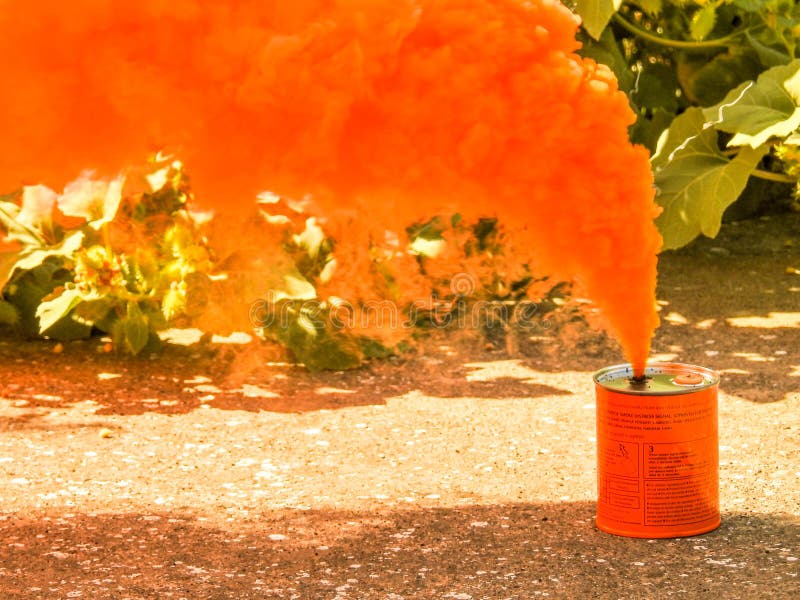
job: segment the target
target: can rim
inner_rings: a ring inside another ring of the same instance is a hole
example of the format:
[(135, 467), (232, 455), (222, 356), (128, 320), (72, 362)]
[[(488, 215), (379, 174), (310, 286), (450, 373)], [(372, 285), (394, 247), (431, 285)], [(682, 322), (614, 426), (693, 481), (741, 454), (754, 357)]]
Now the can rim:
[(599, 379), (605, 376), (617, 372), (621, 375), (633, 375), (633, 369), (631, 363), (624, 363), (603, 368), (593, 373), (593, 380), (596, 385), (617, 393), (636, 395), (672, 395), (692, 393), (712, 387), (718, 384), (720, 380), (720, 376), (718, 372), (708, 368), (692, 364), (673, 362), (647, 362), (645, 369), (645, 374), (673, 373), (678, 374), (697, 374), (703, 376), (704, 383), (696, 385), (678, 386), (672, 391), (648, 391), (632, 389), (623, 389), (611, 387)]

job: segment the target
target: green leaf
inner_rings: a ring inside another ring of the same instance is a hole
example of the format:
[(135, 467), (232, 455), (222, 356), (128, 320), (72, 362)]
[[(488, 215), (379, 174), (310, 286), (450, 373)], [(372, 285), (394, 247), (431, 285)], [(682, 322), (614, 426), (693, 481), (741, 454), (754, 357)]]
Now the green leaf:
[(429, 239), (418, 237), (412, 243), (409, 248), (412, 254), (428, 257), (435, 257), (441, 253), (446, 245), (446, 242), (442, 239)]
[(657, 107), (653, 112), (652, 117), (648, 118), (641, 116), (630, 130), (631, 141), (636, 144), (640, 144), (646, 147), (651, 153), (655, 152), (659, 138), (675, 117), (675, 115)]
[(14, 305), (4, 300), (0, 299), (0, 324), (11, 325), (16, 325), (20, 319), (19, 311)]
[(794, 132), (788, 136), (784, 141), (783, 139), (783, 144), (796, 145), (800, 145), (800, 133)]
[(13, 263), (0, 259), (0, 290), (4, 287), (17, 270), (23, 271), (32, 270), (41, 265), (50, 257), (71, 258), (82, 245), (84, 238), (83, 232), (78, 231), (67, 236), (57, 245), (22, 251), (18, 254), (16, 259)]
[(738, 8), (745, 12), (756, 12), (758, 11), (771, 0), (733, 0), (733, 5)]
[(61, 341), (70, 341), (80, 339), (85, 339), (91, 337), (92, 326), (88, 324), (80, 322), (74, 318), (74, 312), (65, 318), (58, 321), (51, 327), (41, 334), (50, 339)]
[(42, 302), (38, 307), (36, 311), (36, 316), (39, 320), (39, 331), (42, 335), (57, 322), (67, 317), (74, 308), (84, 300), (83, 294), (78, 289), (66, 289), (58, 296), (50, 300)]
[(768, 140), (773, 137), (782, 138), (792, 133), (800, 124), (800, 108), (799, 106), (789, 118), (764, 129), (755, 135), (751, 135), (743, 133), (738, 133), (731, 138), (727, 145), (728, 147), (749, 146), (753, 148), (761, 146)]
[(0, 255), (0, 294), (8, 282), (15, 268), (15, 265), (19, 257), (19, 252), (2, 252)]
[(6, 230), (6, 235), (7, 239), (20, 242), (24, 246), (32, 246), (34, 247), (44, 245), (45, 241), (40, 232), (19, 220), (19, 216), (21, 212), (21, 207), (14, 202), (4, 200), (0, 202), (0, 227)]
[(48, 259), (41, 265), (31, 270), (22, 272), (8, 283), (4, 290), (5, 298), (17, 308), (20, 314), (20, 321), (19, 326), (22, 333), (27, 336), (34, 337), (40, 336), (39, 320), (35, 312), (44, 299), (56, 289), (65, 285), (72, 279), (71, 274), (63, 268), (57, 259)]
[(114, 330), (122, 339), (114, 341), (117, 342), (131, 354), (136, 355), (147, 345), (150, 334), (150, 329), (148, 319), (142, 312), (137, 302), (133, 301), (129, 301), (127, 305), (127, 314), (115, 324)]
[(76, 306), (72, 312), (72, 317), (77, 320), (89, 325), (92, 325), (105, 319), (114, 306), (114, 301), (109, 297), (97, 297), (93, 293), (93, 299), (88, 299), (84, 295), (84, 301)]
[(661, 13), (663, 6), (662, 0), (634, 0), (634, 4), (640, 7), (646, 13), (651, 16), (656, 16)]
[(617, 11), (622, 4), (622, 0), (577, 0), (575, 10), (582, 20), (582, 25), (592, 38), (599, 40), (610, 19)]
[(658, 149), (652, 160), (658, 192), (656, 200), (664, 209), (656, 221), (663, 236), (665, 249), (673, 249), (685, 245), (701, 233), (714, 238), (719, 230), (725, 209), (736, 200), (744, 188), (750, 175), (766, 151), (764, 147), (755, 149), (746, 147), (732, 160), (721, 154), (717, 144), (717, 132), (708, 126), (701, 109), (691, 108), (676, 119), (659, 142)]
[(58, 199), (58, 206), (64, 215), (85, 218), (93, 229), (98, 230), (105, 224), (113, 220), (121, 203), (124, 184), (124, 177), (119, 177), (110, 181), (93, 180), (84, 174), (78, 179), (67, 184), (62, 195)]
[(351, 337), (344, 335), (326, 335), (317, 339), (312, 346), (300, 348), (290, 348), (298, 360), (304, 364), (310, 371), (331, 370), (337, 371), (357, 368), (364, 359), (358, 342)]
[(284, 299), (312, 300), (317, 297), (315, 287), (296, 270), (283, 276), (284, 284), (284, 288), (280, 290), (273, 290), (273, 300), (276, 301)]
[(311, 371), (330, 370), (344, 370), (359, 367), (364, 357), (359, 342), (351, 336), (338, 332), (330, 332), (324, 329), (315, 329), (312, 334), (309, 330), (309, 323), (302, 323), (298, 320), (279, 332), (278, 338), (292, 353), (298, 361), (302, 363)]
[[(579, 52), (581, 56), (592, 59), (611, 68), (618, 81), (620, 89), (627, 93), (634, 84), (634, 75), (624, 55), (619, 43), (610, 28), (605, 28), (598, 42), (590, 38), (583, 40), (583, 45)], [(456, 226), (457, 221), (451, 225)]]
[(764, 66), (769, 67), (784, 65), (788, 64), (792, 58), (785, 50), (785, 48), (779, 48), (769, 45), (754, 37), (748, 30), (745, 35), (748, 42), (756, 53), (759, 59)]
[(736, 86), (751, 79), (755, 79), (764, 69), (754, 52), (746, 51), (742, 52), (737, 48), (728, 52), (722, 52), (709, 59), (705, 56), (682, 53), (677, 56), (679, 64), (676, 71), (681, 87), (690, 103), (709, 106), (719, 102)]
[(733, 90), (718, 104), (703, 111), (706, 120), (713, 123), (719, 130), (735, 134), (728, 145), (733, 146), (749, 145), (754, 148), (759, 146), (772, 137), (785, 137), (794, 131), (800, 123), (800, 58), (789, 64), (771, 68), (760, 75), (757, 80), (744, 83)]
[(316, 220), (313, 217), (306, 220), (305, 228), (303, 232), (293, 236), (294, 243), (305, 249), (311, 259), (315, 260), (325, 239), (324, 231), (316, 224)]
[(394, 355), (395, 351), (375, 339), (364, 336), (364, 337), (357, 338), (365, 358), (370, 358), (383, 359)]
[(705, 39), (713, 29), (716, 23), (716, 5), (713, 3), (708, 3), (703, 6), (692, 15), (690, 26), (690, 35), (694, 40), (699, 41)]
[(673, 69), (663, 64), (646, 64), (637, 78), (630, 97), (636, 106), (653, 110), (659, 108), (669, 113), (676, 113), (679, 106), (676, 94), (679, 84)]
[(167, 321), (171, 321), (182, 314), (186, 311), (187, 301), (186, 294), (179, 289), (172, 287), (165, 293), (161, 303), (162, 314)]
[(320, 272), (318, 278), (321, 283), (328, 283), (333, 276), (338, 266), (338, 263), (336, 259), (330, 258), (325, 264), (325, 265)]

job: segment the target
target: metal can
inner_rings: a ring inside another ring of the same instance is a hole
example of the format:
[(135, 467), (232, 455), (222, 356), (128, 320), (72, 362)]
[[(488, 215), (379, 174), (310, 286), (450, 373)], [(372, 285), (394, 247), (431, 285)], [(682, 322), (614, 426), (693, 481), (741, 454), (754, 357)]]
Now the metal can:
[(720, 523), (719, 498), (718, 389), (719, 375), (708, 368), (678, 363), (648, 363), (643, 379), (635, 379), (631, 365), (610, 366), (595, 373), (597, 425), (597, 469), (598, 495), (596, 525), (600, 530), (621, 536), (647, 538), (666, 538), (698, 535), (716, 529)]

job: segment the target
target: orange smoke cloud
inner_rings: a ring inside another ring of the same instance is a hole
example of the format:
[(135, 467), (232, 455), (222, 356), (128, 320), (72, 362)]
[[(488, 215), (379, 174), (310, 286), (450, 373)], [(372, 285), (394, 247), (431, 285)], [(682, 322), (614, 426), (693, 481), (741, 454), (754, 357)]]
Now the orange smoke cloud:
[(23, 183), (44, 183), (57, 188), (88, 168), (111, 176), (156, 149), (177, 154), (186, 165), (199, 201), (233, 216), (251, 210), (255, 194), (265, 189), (294, 198), (311, 195), (321, 215), (360, 215), (363, 227), (376, 237), (424, 217), (456, 211), (466, 218), (497, 215), (540, 272), (577, 281), (605, 314), (608, 329), (619, 339), (633, 365), (642, 368), (657, 321), (655, 306), (656, 256), (661, 242), (652, 222), (656, 212), (647, 152), (628, 143), (627, 129), (634, 117), (608, 69), (576, 56), (576, 20), (566, 8), (551, 0), (263, 0), (255, 1), (143, 0), (123, 6), (110, 0), (20, 2), (4, 0), (0, 14), (0, 75), (6, 86), (0, 102), (0, 189), (12, 189)]

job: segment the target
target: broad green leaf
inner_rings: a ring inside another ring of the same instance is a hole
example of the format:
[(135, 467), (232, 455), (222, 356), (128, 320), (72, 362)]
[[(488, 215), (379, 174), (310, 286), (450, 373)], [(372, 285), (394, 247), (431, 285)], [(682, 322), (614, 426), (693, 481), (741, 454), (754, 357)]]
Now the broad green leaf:
[(278, 333), (278, 340), (290, 350), (297, 360), (305, 365), (310, 371), (331, 370), (344, 370), (358, 367), (364, 358), (364, 354), (358, 341), (351, 336), (343, 333), (315, 329), (313, 334), (308, 331), (307, 326), (302, 326), (299, 322), (295, 322)]
[(637, 78), (631, 93), (631, 99), (636, 106), (646, 108), (651, 111), (660, 108), (669, 113), (675, 114), (679, 108), (676, 90), (680, 86), (672, 68), (665, 65), (656, 63), (645, 65)]
[(764, 129), (755, 135), (750, 135), (743, 133), (739, 133), (735, 134), (728, 143), (728, 147), (749, 146), (753, 148), (761, 146), (771, 138), (776, 137), (781, 138), (786, 136), (795, 131), (800, 125), (800, 107), (798, 107), (791, 116), (787, 119), (770, 127)]
[(391, 348), (386, 346), (377, 340), (369, 337), (360, 337), (358, 339), (360, 346), (365, 358), (372, 358), (383, 359), (394, 355), (395, 351)]
[(187, 303), (186, 293), (177, 288), (172, 287), (165, 293), (161, 303), (161, 309), (164, 317), (167, 321), (171, 321), (185, 312)]
[(603, 31), (611, 18), (617, 11), (622, 4), (622, 0), (577, 0), (575, 10), (580, 17), (584, 28), (595, 40), (599, 40)]
[(337, 371), (357, 368), (362, 362), (364, 356), (359, 343), (351, 337), (346, 335), (325, 335), (315, 340), (312, 346), (294, 347), (289, 348), (300, 362), (313, 372), (324, 370), (333, 370)]
[(40, 232), (33, 227), (26, 224), (18, 218), (22, 210), (16, 203), (8, 201), (0, 201), (0, 228), (5, 229), (7, 239), (19, 242), (25, 246), (37, 247), (46, 244)]
[(121, 319), (118, 324), (119, 330), (123, 337), (122, 343), (125, 349), (134, 355), (138, 354), (146, 345), (149, 339), (150, 329), (148, 319), (142, 312), (137, 302), (133, 301), (129, 301), (127, 305), (127, 313), (125, 318)]
[(436, 257), (441, 253), (446, 245), (446, 242), (442, 239), (429, 239), (418, 237), (412, 243), (409, 248), (411, 253), (427, 257)]
[[(696, 108), (690, 108), (681, 115), (673, 120), (670, 126), (661, 136), (657, 145), (656, 150), (651, 159), (651, 165), (656, 172), (664, 168), (673, 159), (675, 154), (683, 150), (701, 134), (706, 134), (704, 130), (705, 123), (701, 111)], [(718, 150), (714, 147), (713, 154), (717, 154)], [(708, 131), (706, 135), (712, 135), (713, 131)]]
[(331, 259), (327, 261), (325, 265), (320, 272), (318, 278), (321, 283), (328, 283), (333, 276), (337, 268), (338, 264), (336, 259), (331, 258)]
[(10, 279), (15, 267), (14, 267), (20, 254), (16, 252), (4, 252), (0, 254), (0, 294)]
[(77, 305), (72, 312), (73, 318), (87, 324), (92, 325), (105, 319), (108, 314), (112, 309), (114, 304), (112, 298), (107, 296), (99, 297), (94, 293), (90, 299), (84, 296), (84, 301)]
[(84, 236), (83, 232), (76, 231), (63, 239), (58, 245), (30, 250), (21, 252), (13, 263), (7, 265), (7, 261), (0, 259), (0, 290), (5, 286), (17, 270), (24, 271), (34, 269), (42, 264), (47, 258), (56, 257), (71, 258), (74, 253), (80, 248), (83, 242)]
[(669, 126), (675, 115), (660, 108), (656, 108), (653, 113), (651, 118), (640, 117), (637, 121), (635, 125), (631, 127), (629, 131), (632, 143), (640, 144), (646, 147), (651, 153), (655, 152), (658, 141), (661, 135)]
[(742, 84), (733, 90), (718, 104), (703, 111), (706, 120), (712, 123), (719, 130), (735, 134), (728, 146), (748, 145), (754, 148), (759, 146), (772, 137), (785, 137), (794, 131), (800, 123), (800, 58), (787, 65), (773, 67), (761, 74), (755, 82), (751, 81)]
[(36, 311), (36, 316), (39, 320), (39, 332), (43, 334), (57, 322), (69, 315), (72, 310), (84, 300), (83, 294), (78, 289), (66, 289), (58, 296), (50, 300), (42, 302), (38, 307)]
[(716, 22), (716, 5), (713, 3), (708, 3), (695, 12), (692, 16), (690, 24), (690, 35), (694, 40), (699, 41), (705, 39), (713, 29)]
[(788, 136), (782, 143), (792, 145), (800, 145), (800, 133), (794, 132)]
[(82, 322), (74, 318), (74, 311), (70, 315), (58, 321), (51, 327), (41, 334), (49, 339), (61, 341), (70, 341), (90, 338), (92, 331), (92, 326)]
[(8, 283), (4, 290), (5, 299), (16, 306), (20, 314), (20, 330), (25, 336), (36, 337), (40, 335), (39, 319), (36, 315), (36, 311), (44, 299), (51, 294), (58, 288), (66, 285), (72, 278), (72, 274), (61, 266), (60, 261), (49, 259), (42, 264), (31, 270), (21, 272)]
[(283, 289), (272, 291), (272, 296), (274, 301), (285, 299), (310, 300), (317, 298), (315, 287), (298, 272), (294, 271), (283, 276), (284, 285)]
[(305, 249), (311, 259), (315, 260), (319, 254), (321, 246), (325, 240), (325, 234), (321, 227), (320, 228), (313, 217), (306, 220), (305, 228), (303, 232), (293, 236), (294, 243)]
[(659, 142), (658, 150), (652, 161), (657, 189), (657, 202), (663, 207), (663, 211), (656, 221), (663, 237), (665, 249), (673, 249), (685, 245), (701, 233), (714, 238), (719, 230), (725, 209), (738, 198), (745, 186), (749, 177), (766, 151), (764, 147), (755, 149), (746, 147), (732, 160), (722, 154), (717, 146), (717, 132), (706, 124), (703, 111), (692, 107), (676, 119)]
[(20, 318), (19, 312), (14, 305), (4, 300), (0, 299), (0, 324), (11, 325), (15, 325), (19, 322)]
[(315, 337), (319, 334), (319, 329), (313, 318), (301, 312), (298, 316), (296, 322), (296, 326), (302, 330), (306, 335), (311, 337)]
[(771, 45), (766, 44), (752, 35), (748, 30), (745, 35), (748, 42), (753, 49), (757, 54), (760, 61), (767, 67), (785, 65), (790, 62), (792, 57), (786, 52), (785, 48), (777, 48)]
[(710, 60), (706, 57), (698, 55), (688, 55), (684, 53), (678, 55), (679, 65), (676, 70), (680, 84), (687, 98), (691, 103), (703, 106), (711, 106), (723, 100), (728, 93), (739, 84), (756, 78), (763, 70), (763, 66), (754, 52), (741, 52), (738, 48), (732, 51), (719, 53)]
[(86, 219), (91, 227), (97, 230), (104, 224), (113, 221), (121, 201), (124, 182), (124, 177), (118, 177), (110, 182), (99, 180), (93, 180), (85, 173), (78, 179), (70, 183), (65, 187), (64, 192), (58, 199), (58, 205), (61, 211), (67, 216), (80, 217)]

